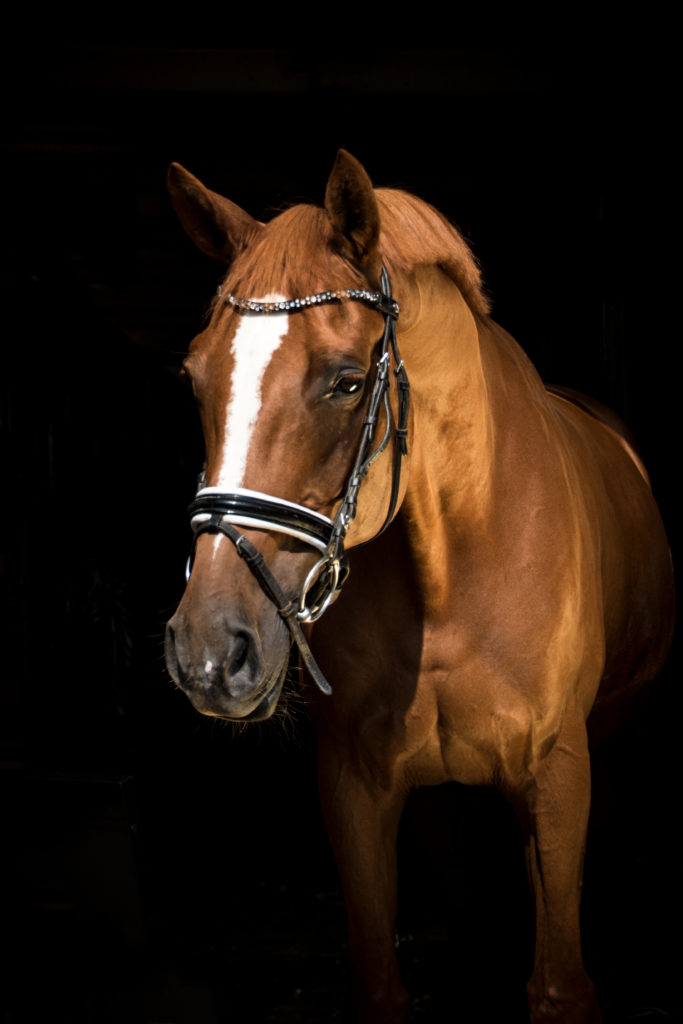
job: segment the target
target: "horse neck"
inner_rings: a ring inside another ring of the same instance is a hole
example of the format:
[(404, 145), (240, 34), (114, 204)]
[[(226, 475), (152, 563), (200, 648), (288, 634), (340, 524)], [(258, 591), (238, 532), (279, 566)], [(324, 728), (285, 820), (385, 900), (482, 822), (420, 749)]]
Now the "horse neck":
[(425, 589), (437, 603), (448, 585), (444, 567), (449, 563), (449, 548), (481, 532), (491, 512), (493, 469), (493, 421), (480, 342), (481, 322), (474, 316), (455, 284), (435, 267), (419, 271), (411, 281), (408, 326), (398, 339), (410, 375), (413, 407), (407, 491), (401, 508), (410, 543), (416, 549), (416, 562), (426, 576)]

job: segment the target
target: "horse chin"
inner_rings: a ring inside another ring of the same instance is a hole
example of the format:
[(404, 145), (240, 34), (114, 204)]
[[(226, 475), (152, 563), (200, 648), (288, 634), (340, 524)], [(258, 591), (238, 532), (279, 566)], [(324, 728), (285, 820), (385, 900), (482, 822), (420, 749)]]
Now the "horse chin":
[(273, 715), (283, 688), (289, 661), (288, 654), (280, 667), (269, 674), (261, 685), (257, 696), (242, 701), (217, 692), (207, 694), (198, 688), (185, 691), (195, 709), (203, 715), (237, 723), (249, 723), (265, 721)]

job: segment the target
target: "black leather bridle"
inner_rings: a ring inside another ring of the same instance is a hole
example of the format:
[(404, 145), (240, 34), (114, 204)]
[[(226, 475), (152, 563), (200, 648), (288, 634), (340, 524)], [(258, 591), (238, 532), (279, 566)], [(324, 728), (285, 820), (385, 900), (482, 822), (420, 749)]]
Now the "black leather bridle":
[[(381, 292), (358, 289), (325, 292), (302, 298), (269, 303), (227, 295), (225, 301), (244, 315), (257, 315), (301, 310), (319, 305), (347, 300), (360, 301), (383, 314), (385, 322), (379, 357), (358, 451), (339, 509), (333, 519), (300, 505), (261, 493), (242, 489), (226, 493), (215, 487), (201, 486), (189, 508), (194, 540), (186, 572), (189, 578), (198, 537), (205, 533), (221, 534), (229, 538), (285, 622), (309, 672), (321, 691), (331, 694), (331, 688), (316, 663), (301, 627), (302, 623), (314, 623), (338, 596), (349, 571), (344, 545), (347, 532), (356, 514), (359, 489), (371, 466), (387, 447), (394, 432), (394, 456), (389, 506), (382, 526), (375, 536), (379, 536), (394, 518), (398, 503), (402, 457), (406, 455), (409, 408), (409, 381), (397, 346), (396, 329), (399, 307), (392, 297), (390, 280), (384, 265), (381, 272)], [(322, 555), (306, 577), (299, 599), (288, 600), (258, 550), (235, 526), (243, 526), (286, 533), (316, 548)], [(398, 392), (398, 419), (394, 428), (389, 398), (391, 356)], [(371, 450), (382, 405), (386, 416), (386, 429), (375, 449)]]

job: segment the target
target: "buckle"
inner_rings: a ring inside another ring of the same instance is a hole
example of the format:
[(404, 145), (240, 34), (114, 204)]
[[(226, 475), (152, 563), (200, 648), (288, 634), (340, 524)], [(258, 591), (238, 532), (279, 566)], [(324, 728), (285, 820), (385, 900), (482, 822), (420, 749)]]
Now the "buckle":
[(388, 316), (395, 320), (399, 318), (400, 308), (399, 304), (390, 296), (381, 291), (376, 302), (376, 308), (386, 316)]

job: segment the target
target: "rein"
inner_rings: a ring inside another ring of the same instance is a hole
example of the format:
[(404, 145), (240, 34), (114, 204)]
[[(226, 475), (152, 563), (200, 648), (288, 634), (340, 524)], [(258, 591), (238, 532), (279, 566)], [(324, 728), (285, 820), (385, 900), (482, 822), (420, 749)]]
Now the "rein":
[[(385, 521), (375, 536), (382, 534), (395, 515), (399, 495), (402, 458), (406, 455), (409, 408), (409, 381), (397, 346), (396, 329), (399, 307), (393, 298), (386, 267), (382, 266), (379, 291), (348, 289), (275, 302), (264, 302), (227, 295), (225, 300), (242, 315), (264, 315), (283, 312), (296, 312), (319, 305), (351, 300), (369, 305), (384, 316), (384, 329), (376, 371), (358, 451), (339, 509), (333, 519), (300, 505), (259, 492), (243, 489), (225, 493), (214, 487), (201, 486), (189, 508), (194, 539), (185, 575), (189, 579), (198, 537), (205, 533), (222, 534), (230, 540), (287, 626), (309, 672), (322, 693), (331, 694), (331, 688), (317, 665), (300, 624), (315, 622), (337, 598), (349, 573), (348, 559), (344, 550), (345, 537), (356, 514), (359, 489), (371, 466), (387, 448), (393, 432), (394, 450), (391, 491)], [(292, 536), (317, 549), (322, 555), (306, 577), (298, 600), (288, 600), (258, 550), (236, 526), (270, 530)], [(398, 420), (394, 428), (389, 398), (391, 356), (398, 393)], [(386, 429), (375, 449), (371, 450), (382, 405), (386, 416)]]

